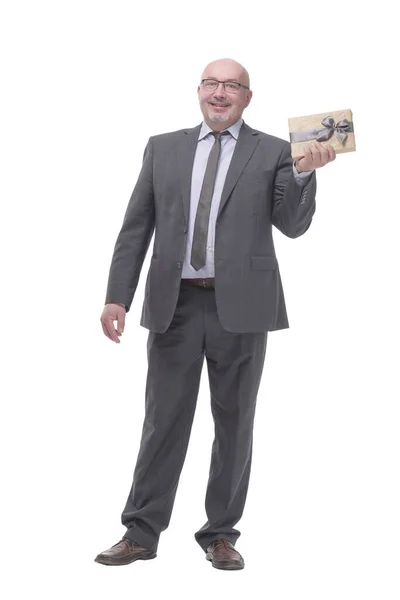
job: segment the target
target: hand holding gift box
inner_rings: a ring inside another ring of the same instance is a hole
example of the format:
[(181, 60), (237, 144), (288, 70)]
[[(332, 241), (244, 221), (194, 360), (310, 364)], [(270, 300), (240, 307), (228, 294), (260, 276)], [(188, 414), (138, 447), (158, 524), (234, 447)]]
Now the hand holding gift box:
[(334, 160), (337, 154), (356, 150), (355, 144), (354, 129), (351, 110), (342, 110), (293, 118), (289, 118), (290, 139), (293, 157), (298, 172), (307, 171), (321, 167)]
[(336, 157), (336, 153), (332, 145), (328, 144), (324, 147), (320, 142), (311, 142), (304, 146), (304, 157), (295, 160), (295, 166), (298, 172), (309, 171), (325, 166), (329, 162), (333, 161)]

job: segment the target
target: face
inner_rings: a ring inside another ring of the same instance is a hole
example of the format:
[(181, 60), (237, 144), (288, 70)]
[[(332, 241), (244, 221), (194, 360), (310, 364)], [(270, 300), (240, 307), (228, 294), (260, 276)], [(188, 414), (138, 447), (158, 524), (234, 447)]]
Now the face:
[[(226, 92), (221, 82), (214, 91), (206, 91), (203, 85), (198, 86), (198, 96), (201, 110), (203, 114), (205, 122), (215, 131), (220, 131), (229, 127), (240, 118), (245, 108), (249, 105), (252, 95), (252, 91), (242, 88), (235, 92)], [(225, 61), (223, 60), (214, 62), (207, 66), (200, 79), (215, 79), (221, 81), (235, 81), (249, 86), (248, 75), (241, 65), (232, 61)]]

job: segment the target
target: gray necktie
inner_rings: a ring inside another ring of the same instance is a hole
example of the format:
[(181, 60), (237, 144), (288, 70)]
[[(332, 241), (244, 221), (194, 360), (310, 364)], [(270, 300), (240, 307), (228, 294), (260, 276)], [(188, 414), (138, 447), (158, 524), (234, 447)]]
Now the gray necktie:
[(221, 132), (211, 132), (215, 137), (215, 141), (210, 153), (207, 164), (201, 191), (196, 215), (193, 238), (191, 257), (191, 264), (195, 270), (200, 270), (206, 263), (206, 249), (209, 223), (209, 219), (217, 169), (221, 146), (221, 135), (229, 135), (228, 131)]

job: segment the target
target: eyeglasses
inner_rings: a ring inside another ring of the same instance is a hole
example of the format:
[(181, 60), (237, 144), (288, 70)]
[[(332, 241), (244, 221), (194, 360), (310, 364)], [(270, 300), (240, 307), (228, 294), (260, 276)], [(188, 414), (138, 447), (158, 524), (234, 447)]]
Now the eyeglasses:
[(204, 79), (200, 82), (205, 91), (215, 91), (218, 87), (219, 83), (222, 83), (225, 91), (229, 93), (236, 93), (242, 88), (249, 90), (249, 87), (238, 82), (232, 81), (225, 81), (225, 82), (213, 79)]

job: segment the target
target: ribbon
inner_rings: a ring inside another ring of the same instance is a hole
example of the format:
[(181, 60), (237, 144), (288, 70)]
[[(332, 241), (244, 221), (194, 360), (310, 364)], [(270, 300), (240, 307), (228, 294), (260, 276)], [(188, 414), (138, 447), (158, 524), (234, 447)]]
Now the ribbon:
[(320, 123), (325, 126), (321, 129), (313, 129), (295, 132), (290, 132), (290, 139), (291, 143), (303, 142), (315, 139), (320, 142), (329, 140), (333, 134), (335, 135), (339, 142), (343, 144), (349, 133), (354, 131), (353, 123), (348, 121), (346, 118), (341, 120), (336, 124), (332, 116), (326, 116)]

